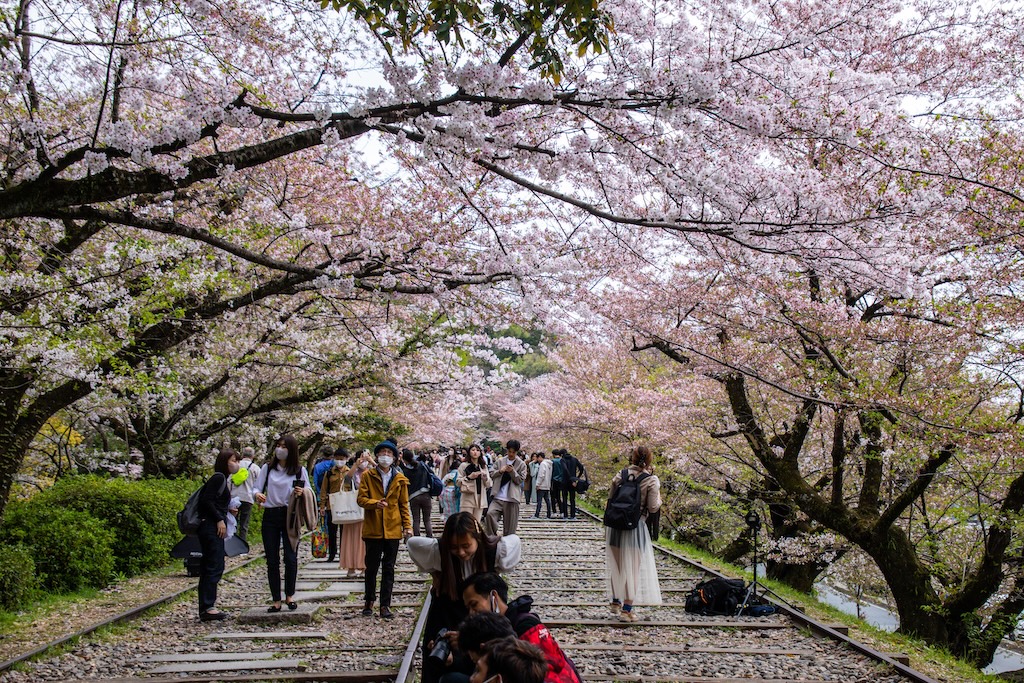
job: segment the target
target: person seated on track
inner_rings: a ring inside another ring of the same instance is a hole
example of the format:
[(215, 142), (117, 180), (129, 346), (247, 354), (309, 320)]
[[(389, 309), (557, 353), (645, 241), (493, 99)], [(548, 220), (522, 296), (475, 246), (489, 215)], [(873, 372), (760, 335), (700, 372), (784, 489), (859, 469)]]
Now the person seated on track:
[(545, 655), (538, 647), (512, 636), (490, 641), (483, 645), (481, 656), (477, 660), (474, 672), (469, 683), (544, 683), (547, 667)]
[(508, 604), (508, 587), (505, 581), (495, 573), (478, 573), (468, 578), (464, 583), (462, 592), (464, 604), (471, 615), (493, 613), (502, 615), (510, 622), (517, 637), (539, 647), (544, 653), (548, 663), (548, 672), (544, 680), (548, 683), (580, 683), (581, 680), (571, 659), (567, 657), (538, 615), (530, 611), (534, 602), (531, 596), (525, 595)]

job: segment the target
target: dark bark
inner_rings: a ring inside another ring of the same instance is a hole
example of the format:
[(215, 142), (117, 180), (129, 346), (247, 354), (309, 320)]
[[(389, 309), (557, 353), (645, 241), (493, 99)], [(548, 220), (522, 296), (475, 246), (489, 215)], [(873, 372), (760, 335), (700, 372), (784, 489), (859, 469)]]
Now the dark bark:
[[(78, 379), (69, 380), (36, 395), (26, 405), (22, 405), (24, 394), (36, 379), (32, 373), (25, 371), (20, 373), (7, 373), (0, 394), (0, 418), (4, 418), (0, 427), (0, 520), (3, 515), (15, 475), (20, 468), (28, 448), (37, 433), (51, 416), (92, 392), (92, 383)], [(182, 318), (158, 322), (141, 331), (125, 346), (97, 365), (98, 374), (106, 375), (125, 367), (135, 368), (147, 359), (174, 347), (202, 330), (204, 322), (220, 315), (226, 311), (239, 309), (272, 296), (295, 293), (298, 287), (313, 278), (308, 275), (289, 274), (266, 282), (241, 295), (205, 302), (189, 307)]]

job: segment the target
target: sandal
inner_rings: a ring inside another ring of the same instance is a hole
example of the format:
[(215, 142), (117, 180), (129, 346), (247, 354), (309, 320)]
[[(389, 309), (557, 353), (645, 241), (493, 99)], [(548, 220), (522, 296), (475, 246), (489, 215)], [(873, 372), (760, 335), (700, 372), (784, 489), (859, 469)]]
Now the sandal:
[(275, 605), (267, 608), (267, 612), (271, 613), (275, 613), (280, 612), (282, 608), (281, 607), (280, 605)]

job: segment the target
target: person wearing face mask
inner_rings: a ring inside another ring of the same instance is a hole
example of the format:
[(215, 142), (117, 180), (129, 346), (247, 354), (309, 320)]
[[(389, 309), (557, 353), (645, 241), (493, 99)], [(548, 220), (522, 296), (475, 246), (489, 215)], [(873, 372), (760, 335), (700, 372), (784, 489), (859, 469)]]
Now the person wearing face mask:
[(227, 520), (231, 496), (228, 485), (229, 477), (238, 472), (240, 459), (233, 449), (223, 449), (218, 453), (214, 466), (214, 473), (204, 484), (199, 499), (200, 524), (196, 532), (202, 552), (198, 590), (199, 619), (204, 622), (227, 619), (228, 613), (215, 609), (218, 584), (223, 574), (225, 563), (225, 539), (227, 535)]
[[(366, 549), (362, 537), (363, 518), (359, 520), (342, 525), (339, 554), (339, 568), (347, 571), (346, 578), (360, 577), (365, 569), (365, 561)], [(375, 464), (369, 451), (364, 449), (357, 458), (352, 458), (346, 463), (347, 467), (343, 471), (341, 489), (347, 491), (358, 491), (363, 474)]]
[(298, 499), (308, 500), (313, 506), (313, 512), (315, 517), (314, 497), (307, 472), (300, 464), (296, 439), (291, 435), (284, 435), (276, 442), (270, 463), (263, 467), (256, 483), (255, 500), (263, 506), (262, 539), (266, 556), (267, 573), (273, 604), (267, 611), (278, 613), (281, 609), (281, 552), (283, 548), (285, 574), (284, 581), (285, 602), (291, 610), (298, 609), (293, 597), (296, 587), (298, 563), (297, 538), (293, 539), (289, 533), (288, 509), (296, 509), (294, 502)]
[(402, 452), (402, 458), (399, 462), (400, 469), (409, 481), (409, 487), (410, 507), (412, 515), (414, 536), (420, 536), (420, 523), (423, 522), (424, 536), (433, 537), (431, 523), (432, 501), (430, 494), (431, 474), (425, 464), (416, 460), (415, 454), (411, 449), (405, 448)]
[(340, 447), (336, 450), (327, 445), (321, 449), (321, 461), (314, 467), (313, 474), (314, 490), (318, 491), (319, 513), (324, 520), (328, 536), (328, 557), (325, 562), (333, 562), (337, 554), (339, 542), (338, 537), (339, 533), (343, 533), (343, 526), (333, 523), (330, 502), (330, 494), (340, 491), (347, 468), (346, 461), (349, 455), (347, 450)]
[[(532, 612), (533, 600), (531, 596), (524, 595), (508, 603), (508, 584), (496, 573), (477, 573), (465, 580), (462, 595), (464, 603), (470, 615), (489, 613), (503, 615), (510, 623), (517, 638), (539, 647), (547, 659), (548, 669), (545, 679), (546, 683), (580, 683), (581, 679), (571, 659), (566, 655), (538, 615)], [(461, 626), (460, 633), (464, 630)]]
[(431, 599), (424, 631), (421, 683), (437, 683), (442, 675), (449, 673), (462, 673), (467, 675), (472, 672), (472, 663), (464, 658), (457, 658), (444, 662), (429, 656), (438, 638), (443, 636), (443, 631), (455, 631), (467, 614), (459, 584), (467, 577), (478, 572), (506, 572), (514, 568), (521, 559), (521, 542), (518, 536), (487, 536), (478, 517), (463, 511), (449, 517), (439, 540), (420, 537), (410, 538), (407, 543), (410, 557), (420, 570), (430, 573), (432, 578)]
[(399, 452), (393, 441), (385, 441), (375, 447), (374, 451), (377, 461), (377, 467), (365, 470), (359, 485), (357, 503), (365, 510), (362, 531), (362, 539), (366, 547), (363, 616), (372, 616), (376, 593), (377, 571), (381, 570), (380, 605), (380, 617), (386, 619), (394, 618), (390, 608), (399, 543), (400, 539), (412, 537), (412, 522), (409, 504), (409, 480), (394, 466)]

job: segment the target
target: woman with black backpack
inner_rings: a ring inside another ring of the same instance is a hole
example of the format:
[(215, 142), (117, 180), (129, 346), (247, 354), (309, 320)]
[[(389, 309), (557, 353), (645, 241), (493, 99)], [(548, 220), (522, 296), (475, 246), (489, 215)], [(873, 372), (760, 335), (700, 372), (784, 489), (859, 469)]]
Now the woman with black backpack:
[(606, 529), (606, 572), (611, 611), (622, 621), (631, 622), (638, 621), (632, 605), (660, 605), (662, 601), (651, 538), (645, 521), (648, 515), (657, 512), (661, 505), (660, 481), (652, 472), (652, 453), (645, 445), (631, 450), (629, 466), (616, 475), (612, 482), (604, 518)]
[(217, 589), (225, 567), (225, 539), (228, 534), (227, 519), (231, 495), (228, 486), (228, 478), (239, 470), (240, 457), (233, 449), (224, 449), (219, 452), (214, 465), (214, 474), (206, 481), (199, 494), (200, 523), (196, 532), (202, 552), (198, 589), (199, 615), (201, 622), (227, 619), (227, 613), (216, 609)]

